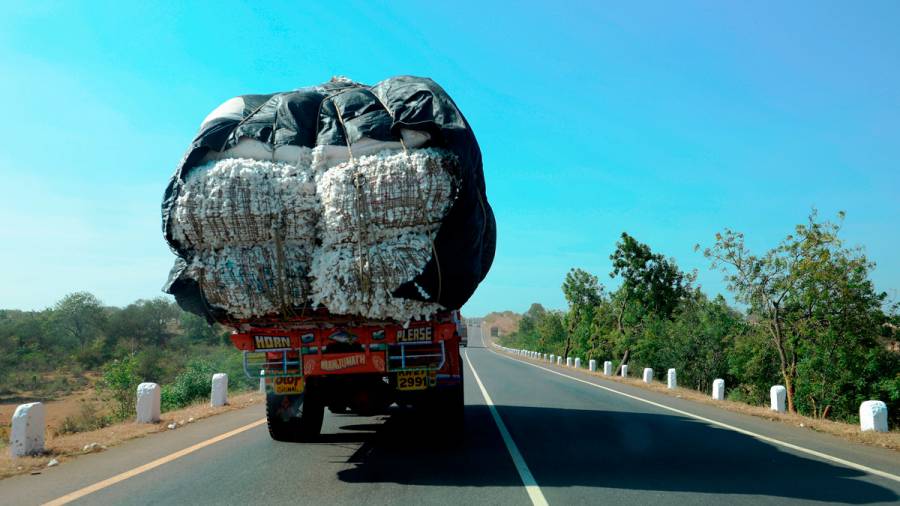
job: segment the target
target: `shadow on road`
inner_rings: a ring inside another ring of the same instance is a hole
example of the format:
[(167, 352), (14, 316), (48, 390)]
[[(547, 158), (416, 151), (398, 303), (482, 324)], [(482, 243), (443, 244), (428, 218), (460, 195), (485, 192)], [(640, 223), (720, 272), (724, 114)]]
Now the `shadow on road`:
[[(722, 495), (743, 494), (857, 504), (898, 501), (895, 491), (860, 479), (861, 472), (784, 452), (780, 448), (731, 431), (717, 428), (684, 417), (666, 415), (528, 407), (497, 406), (540, 487), (566, 487), (577, 486), (637, 490), (672, 491)], [(340, 480), (355, 483), (385, 482), (415, 485), (464, 486), (522, 486), (518, 476), (486, 406), (466, 406), (466, 429), (464, 442), (448, 442), (431, 429), (428, 420), (406, 412), (395, 413), (384, 423), (342, 427), (360, 432), (340, 435), (343, 442), (354, 438), (363, 445), (348, 459), (355, 467), (337, 473)]]

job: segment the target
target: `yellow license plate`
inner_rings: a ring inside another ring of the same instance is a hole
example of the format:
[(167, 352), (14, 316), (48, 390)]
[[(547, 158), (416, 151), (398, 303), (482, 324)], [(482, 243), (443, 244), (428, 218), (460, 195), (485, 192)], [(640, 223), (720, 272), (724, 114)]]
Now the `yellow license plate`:
[(397, 386), (398, 390), (406, 391), (407, 390), (422, 390), (428, 388), (429, 380), (428, 372), (423, 370), (424, 371), (402, 371), (397, 373)]
[(301, 394), (304, 390), (304, 381), (303, 377), (280, 377), (276, 376), (273, 380), (273, 391), (277, 394)]

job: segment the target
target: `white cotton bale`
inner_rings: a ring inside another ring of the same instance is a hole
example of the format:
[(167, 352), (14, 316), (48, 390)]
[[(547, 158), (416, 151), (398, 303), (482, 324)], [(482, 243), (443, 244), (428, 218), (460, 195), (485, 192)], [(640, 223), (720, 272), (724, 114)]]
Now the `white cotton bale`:
[(590, 359), (589, 362), (589, 370), (592, 372), (596, 372), (597, 370), (597, 361), (594, 359)]
[(621, 377), (627, 377), (628, 375), (628, 365), (626, 364), (621, 366)]
[(568, 367), (572, 367), (573, 365), (573, 358), (571, 357), (566, 357), (566, 366)]
[(612, 363), (611, 361), (604, 361), (603, 366), (603, 374), (608, 376), (613, 374)]
[(37, 454), (43, 452), (44, 448), (45, 420), (45, 409), (43, 404), (39, 402), (19, 405), (12, 416), (10, 434), (10, 449), (12, 457), (17, 457)]
[(716, 400), (724, 400), (725, 383), (723, 379), (715, 379), (713, 383), (712, 397)]
[(575, 358), (574, 361), (574, 367), (577, 369), (581, 368), (582, 365), (581, 360), (580, 358)]
[(781, 385), (775, 385), (770, 388), (770, 410), (780, 413), (786, 412), (785, 401), (786, 403), (786, 388)]
[(673, 389), (677, 387), (677, 376), (676, 369), (670, 367), (667, 372), (667, 386), (669, 389)]
[(228, 376), (224, 373), (217, 373), (212, 376), (211, 397), (211, 407), (220, 407), (227, 404)]
[(161, 389), (158, 384), (150, 382), (146, 382), (138, 385), (137, 389), (136, 406), (136, 423), (154, 423), (160, 421), (161, 407)]
[(861, 428), (861, 431), (888, 432), (888, 411), (885, 403), (877, 400), (870, 400), (861, 403), (859, 412)]
[(643, 371), (643, 382), (648, 384), (652, 382), (653, 380), (653, 369), (651, 368), (644, 368)]

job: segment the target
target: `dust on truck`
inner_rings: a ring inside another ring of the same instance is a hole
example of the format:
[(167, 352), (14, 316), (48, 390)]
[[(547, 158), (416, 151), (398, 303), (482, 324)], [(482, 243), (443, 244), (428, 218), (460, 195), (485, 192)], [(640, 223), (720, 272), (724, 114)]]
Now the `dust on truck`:
[(241, 326), (230, 338), (236, 347), (243, 351), (245, 372), (252, 378), (257, 371), (267, 387), (266, 416), (271, 437), (277, 440), (309, 440), (320, 434), (325, 407), (333, 413), (352, 413), (367, 415), (384, 413), (394, 403), (426, 410), (436, 420), (454, 430), (461, 430), (463, 422), (463, 368), (459, 349), (460, 338), (456, 315), (446, 311), (427, 321), (410, 323), (406, 328), (399, 324), (377, 325), (335, 325), (311, 326), (300, 321), (290, 325), (282, 321), (271, 327), (250, 324)]
[(400, 75), (369, 86), (343, 78), (287, 92), (240, 96), (227, 100), (206, 117), (166, 188), (162, 205), (163, 235), (177, 258), (164, 288), (186, 310), (233, 329), (231, 340), (243, 354), (245, 374), (266, 384), (266, 414), (270, 433), (275, 440), (309, 440), (320, 434), (324, 412), (370, 414), (382, 413), (393, 404), (421, 408), (452, 427), (461, 428), (463, 408), (463, 367), (459, 348), (466, 329), (458, 310), (471, 296), (492, 265), (497, 227), (486, 195), (480, 149), (470, 126), (449, 95), (431, 79)]

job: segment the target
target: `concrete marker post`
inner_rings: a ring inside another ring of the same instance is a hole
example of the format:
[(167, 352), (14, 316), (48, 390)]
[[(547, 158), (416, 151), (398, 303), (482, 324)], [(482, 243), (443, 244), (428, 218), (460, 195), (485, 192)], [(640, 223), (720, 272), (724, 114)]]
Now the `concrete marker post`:
[(626, 364), (624, 365), (622, 365), (621, 372), (621, 377), (623, 377), (623, 378), (628, 376), (628, 365)]
[(265, 371), (264, 370), (260, 370), (259, 391), (261, 393), (266, 393)]
[(582, 366), (581, 359), (577, 357), (574, 360), (574, 366), (576, 369), (580, 369)]
[(228, 376), (224, 373), (217, 373), (212, 376), (211, 395), (211, 407), (220, 407), (227, 404)]
[(785, 413), (786, 411), (785, 405), (786, 397), (786, 388), (782, 385), (775, 385), (770, 388), (770, 410), (780, 413)]
[(150, 382), (145, 382), (138, 385), (137, 389), (136, 404), (136, 423), (154, 423), (160, 421), (161, 409), (161, 389), (158, 384)]
[(573, 358), (571, 357), (566, 357), (566, 366), (568, 367), (572, 367), (573, 365)]
[(613, 374), (612, 363), (611, 361), (604, 361), (603, 366), (603, 374), (609, 376)]
[(550, 354), (549, 357), (549, 361), (552, 365), (556, 360), (556, 358), (555, 354)]
[(590, 359), (589, 362), (589, 371), (594, 372), (598, 371), (597, 370), (597, 361), (594, 359)]
[(860, 423), (862, 432), (870, 431), (879, 432), (888, 432), (888, 411), (885, 403), (878, 400), (870, 400), (862, 402), (859, 409)]
[(672, 389), (677, 388), (677, 376), (676, 369), (670, 367), (667, 372), (667, 388)]
[(561, 356), (557, 356), (556, 359), (556, 363), (558, 366), (562, 365), (562, 358)]
[(725, 385), (723, 379), (715, 379), (713, 383), (713, 387), (712, 396), (714, 400), (724, 400), (724, 395)]
[(651, 368), (644, 368), (643, 373), (643, 382), (648, 384), (653, 382), (653, 369)]
[(38, 454), (44, 451), (45, 425), (45, 409), (43, 404), (39, 402), (18, 405), (11, 419), (10, 440), (10, 452), (13, 457), (18, 457)]

